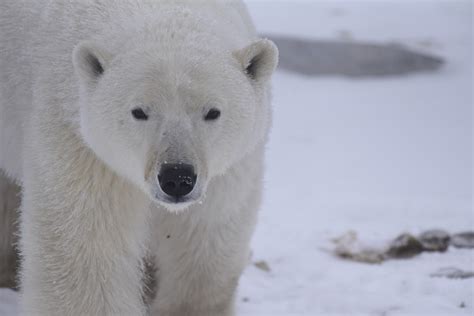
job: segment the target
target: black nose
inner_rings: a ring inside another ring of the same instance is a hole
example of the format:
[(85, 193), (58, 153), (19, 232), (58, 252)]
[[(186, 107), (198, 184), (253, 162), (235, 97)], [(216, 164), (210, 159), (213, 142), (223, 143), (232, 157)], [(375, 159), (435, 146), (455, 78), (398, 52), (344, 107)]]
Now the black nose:
[(184, 164), (163, 164), (159, 173), (158, 178), (160, 186), (165, 193), (170, 196), (177, 198), (185, 196), (190, 193), (193, 189), (195, 185), (197, 176), (194, 171), (194, 167), (192, 165)]

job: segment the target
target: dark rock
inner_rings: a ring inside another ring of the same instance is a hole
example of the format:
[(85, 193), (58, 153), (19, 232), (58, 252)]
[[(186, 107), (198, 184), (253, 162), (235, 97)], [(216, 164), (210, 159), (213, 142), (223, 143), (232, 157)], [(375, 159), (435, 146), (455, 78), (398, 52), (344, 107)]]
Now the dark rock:
[(422, 252), (424, 248), (420, 241), (413, 236), (409, 234), (403, 234), (393, 240), (388, 249), (386, 253), (389, 257), (394, 258), (410, 258), (416, 256)]
[(443, 252), (447, 250), (449, 245), (450, 239), (450, 235), (446, 231), (440, 230), (430, 230), (422, 233), (418, 238), (422, 245), (424, 251), (434, 251)]
[(302, 75), (316, 76), (339, 75), (353, 77), (392, 76), (424, 71), (433, 71), (439, 69), (445, 61), (441, 58), (418, 52), (412, 51), (400, 44), (383, 44), (361, 43), (350, 41), (332, 41), (303, 39), (292, 37), (270, 35), (269, 38), (275, 42), (280, 52), (279, 68)]
[(464, 233), (459, 233), (452, 236), (450, 242), (451, 245), (457, 248), (474, 248), (474, 232), (462, 232)]
[(430, 275), (432, 277), (442, 277), (452, 279), (465, 279), (474, 277), (474, 272), (472, 271), (466, 271), (453, 267), (445, 267), (447, 268), (442, 268), (435, 272)]

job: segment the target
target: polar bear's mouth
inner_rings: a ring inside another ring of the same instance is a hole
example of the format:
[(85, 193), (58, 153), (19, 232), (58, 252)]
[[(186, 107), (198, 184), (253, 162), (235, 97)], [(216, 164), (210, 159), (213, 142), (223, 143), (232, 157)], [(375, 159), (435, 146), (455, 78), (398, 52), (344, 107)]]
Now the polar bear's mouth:
[(171, 211), (175, 212), (184, 210), (188, 208), (192, 205), (196, 203), (200, 203), (198, 197), (201, 195), (197, 194), (192, 194), (182, 197), (172, 197), (161, 193), (154, 194), (154, 202), (159, 205)]
[(186, 203), (190, 204), (194, 202), (194, 199), (193, 199), (189, 197), (183, 197), (177, 198), (169, 197), (165, 197), (160, 199), (160, 202), (162, 202), (170, 204), (186, 204)]

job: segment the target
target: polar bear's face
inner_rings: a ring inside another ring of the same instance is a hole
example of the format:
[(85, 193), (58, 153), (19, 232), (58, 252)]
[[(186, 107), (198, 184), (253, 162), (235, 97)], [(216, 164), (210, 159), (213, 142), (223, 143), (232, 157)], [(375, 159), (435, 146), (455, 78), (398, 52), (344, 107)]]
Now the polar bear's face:
[(261, 40), (239, 51), (227, 53), (212, 53), (206, 56), (189, 57), (179, 52), (164, 53), (152, 48), (134, 51), (112, 57), (92, 43), (81, 43), (74, 51), (73, 61), (80, 84), (80, 128), (83, 139), (99, 158), (117, 173), (129, 179), (147, 193), (152, 200), (172, 210), (182, 209), (204, 197), (208, 182), (215, 176), (223, 173), (265, 139), (270, 118), (268, 82), (276, 66), (278, 52), (273, 43), (267, 40)]

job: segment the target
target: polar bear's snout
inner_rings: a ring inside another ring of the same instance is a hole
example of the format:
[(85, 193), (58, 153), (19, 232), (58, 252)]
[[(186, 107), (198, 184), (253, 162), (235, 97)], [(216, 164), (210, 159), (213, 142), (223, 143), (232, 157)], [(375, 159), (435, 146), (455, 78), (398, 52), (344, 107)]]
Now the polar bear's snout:
[(181, 164), (171, 164), (167, 163), (162, 165), (158, 175), (158, 181), (161, 188), (167, 195), (177, 199), (184, 197), (193, 191), (196, 182), (197, 176), (192, 165), (180, 163)]

